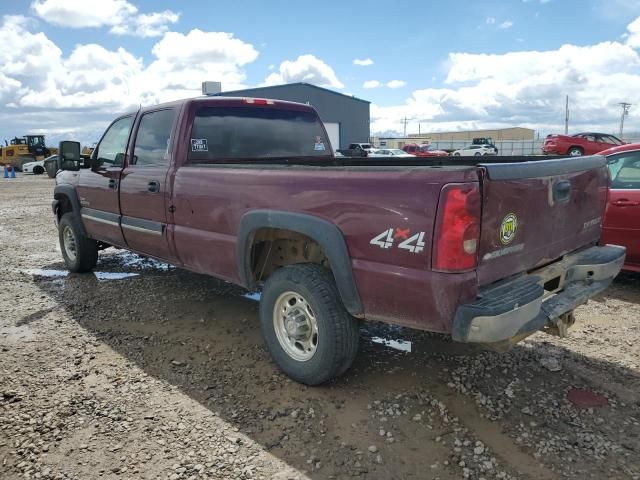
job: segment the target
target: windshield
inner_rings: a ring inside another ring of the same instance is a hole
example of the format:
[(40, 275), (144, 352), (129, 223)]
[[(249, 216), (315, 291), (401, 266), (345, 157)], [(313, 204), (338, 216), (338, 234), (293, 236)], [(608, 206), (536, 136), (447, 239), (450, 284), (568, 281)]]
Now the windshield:
[(280, 157), (326, 157), (332, 155), (331, 147), (318, 116), (314, 112), (258, 107), (209, 107), (198, 110), (194, 119), (190, 142), (189, 160), (201, 161), (223, 159), (264, 159)]

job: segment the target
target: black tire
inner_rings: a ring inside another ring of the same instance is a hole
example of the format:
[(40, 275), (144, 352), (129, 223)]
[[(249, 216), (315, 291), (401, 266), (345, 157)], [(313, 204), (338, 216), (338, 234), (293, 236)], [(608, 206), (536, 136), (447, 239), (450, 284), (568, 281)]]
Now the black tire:
[(474, 152), (474, 156), (481, 156), (481, 153), (480, 152), (476, 152), (475, 154)]
[[(359, 338), (359, 322), (347, 312), (342, 303), (331, 272), (317, 264), (297, 264), (278, 269), (268, 278), (263, 288), (259, 311), (263, 335), (268, 349), (279, 368), (295, 381), (309, 385), (321, 384), (344, 373), (352, 365), (357, 353)], [(279, 299), (288, 292), (292, 292), (306, 300), (311, 309), (316, 321), (317, 331), (315, 352), (309, 359), (302, 361), (291, 356), (285, 349), (278, 338), (274, 318), (274, 310)]]
[[(98, 252), (98, 243), (94, 240), (87, 237), (82, 233), (82, 229), (78, 219), (71, 211), (64, 214), (60, 220), (58, 228), (60, 246), (65, 263), (69, 271), (76, 273), (87, 272), (91, 271), (97, 264)], [(71, 251), (71, 244), (65, 243), (65, 235), (71, 235), (75, 246), (75, 253)]]
[(452, 154), (454, 155), (452, 156), (458, 156), (462, 155), (458, 152), (456, 152)]
[(41, 166), (37, 165), (39, 166), (34, 167), (33, 172), (34, 175), (40, 175), (44, 173), (45, 171), (45, 169)]
[(582, 156), (583, 154), (584, 153), (582, 148), (578, 147), (571, 147), (567, 152), (569, 156)]

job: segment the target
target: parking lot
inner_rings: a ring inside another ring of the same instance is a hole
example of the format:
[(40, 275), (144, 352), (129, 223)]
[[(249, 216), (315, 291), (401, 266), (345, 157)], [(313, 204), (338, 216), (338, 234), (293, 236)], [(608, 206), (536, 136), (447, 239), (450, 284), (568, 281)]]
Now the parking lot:
[(504, 355), (450, 342), (447, 337), (372, 323), (363, 325), (359, 355), (351, 371), (328, 385), (311, 388), (294, 383), (277, 370), (266, 351), (260, 333), (255, 295), (216, 279), (184, 271), (119, 250), (102, 251), (95, 274), (66, 274), (50, 209), (54, 181), (43, 176), (20, 177), (0, 183), (0, 241), (2, 292), (0, 299), (0, 478), (27, 478), (292, 478), (444, 479), (465, 478), (640, 478), (640, 274), (621, 274), (605, 293), (578, 310), (570, 338), (561, 339), (538, 333)]

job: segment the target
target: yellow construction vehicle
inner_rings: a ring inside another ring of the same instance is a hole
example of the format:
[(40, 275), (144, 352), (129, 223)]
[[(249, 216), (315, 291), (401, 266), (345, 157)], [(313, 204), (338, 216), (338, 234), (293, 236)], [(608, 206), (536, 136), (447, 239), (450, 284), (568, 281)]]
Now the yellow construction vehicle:
[(0, 146), (0, 165), (10, 165), (18, 171), (22, 171), (22, 164), (38, 160), (42, 160), (49, 156), (57, 154), (58, 148), (49, 148), (45, 146), (45, 135), (27, 135), (23, 137), (16, 137), (9, 141), (5, 140), (5, 146)]

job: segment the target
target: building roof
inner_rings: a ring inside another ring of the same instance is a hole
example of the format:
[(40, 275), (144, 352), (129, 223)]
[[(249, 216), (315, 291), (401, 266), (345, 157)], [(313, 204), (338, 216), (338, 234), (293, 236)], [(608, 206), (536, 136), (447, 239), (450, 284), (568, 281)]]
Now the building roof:
[(535, 130), (526, 127), (514, 126), (515, 127), (497, 128), (482, 128), (462, 130), (452, 131), (439, 131), (420, 133), (411, 133), (406, 136), (410, 138), (413, 137), (424, 136), (434, 134), (442, 135), (446, 134), (467, 133), (477, 132), (496, 131), (524, 130), (535, 132)]
[(251, 88), (232, 91), (227, 91), (216, 94), (216, 96), (224, 96), (229, 94), (250, 93), (254, 91), (262, 90), (267, 89), (276, 89), (289, 87), (294, 86), (302, 86), (319, 90), (336, 95), (344, 97), (348, 99), (365, 103), (370, 104), (371, 102), (356, 97), (351, 95), (347, 95), (336, 91), (308, 83), (304, 82), (297, 82), (293, 83), (269, 86)]

